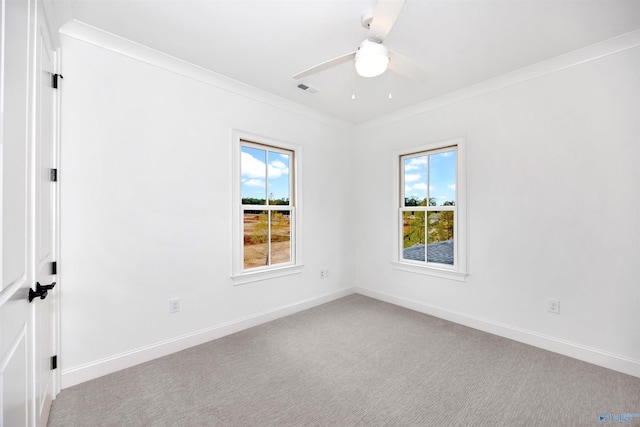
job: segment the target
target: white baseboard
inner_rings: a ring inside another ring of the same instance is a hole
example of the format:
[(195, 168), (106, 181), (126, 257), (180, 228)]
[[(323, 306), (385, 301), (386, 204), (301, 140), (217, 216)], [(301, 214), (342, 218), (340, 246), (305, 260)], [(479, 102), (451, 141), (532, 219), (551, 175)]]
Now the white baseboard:
[(356, 293), (483, 331), (564, 355), (570, 357), (640, 378), (640, 361), (621, 356), (497, 322), (407, 299), (378, 291), (362, 288), (349, 288), (327, 294), (279, 307), (192, 333), (79, 366), (66, 369), (61, 372), (62, 389), (87, 381), (164, 356), (274, 320)]
[(158, 358), (238, 332), (280, 318), (347, 296), (354, 293), (354, 287), (326, 294), (272, 309), (172, 339), (99, 360), (83, 365), (65, 369), (61, 373), (62, 389), (90, 380)]
[(479, 330), (510, 339), (560, 354), (640, 378), (640, 360), (636, 360), (597, 349), (519, 328), (509, 325), (434, 306), (413, 300), (403, 298), (382, 292), (358, 287), (354, 291), (359, 294), (453, 322)]

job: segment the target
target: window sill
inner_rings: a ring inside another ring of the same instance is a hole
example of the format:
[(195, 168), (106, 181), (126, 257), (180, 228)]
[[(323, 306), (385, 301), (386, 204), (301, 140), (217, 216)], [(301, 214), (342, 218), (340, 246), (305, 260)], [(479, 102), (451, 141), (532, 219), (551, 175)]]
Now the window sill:
[(464, 282), (468, 274), (464, 272), (454, 271), (435, 267), (412, 264), (404, 263), (396, 261), (391, 262), (393, 268), (404, 271), (431, 276)]
[(258, 281), (267, 280), (274, 278), (290, 275), (302, 273), (303, 264), (298, 265), (294, 265), (252, 272), (247, 272), (239, 274), (233, 275), (231, 277), (234, 286)]

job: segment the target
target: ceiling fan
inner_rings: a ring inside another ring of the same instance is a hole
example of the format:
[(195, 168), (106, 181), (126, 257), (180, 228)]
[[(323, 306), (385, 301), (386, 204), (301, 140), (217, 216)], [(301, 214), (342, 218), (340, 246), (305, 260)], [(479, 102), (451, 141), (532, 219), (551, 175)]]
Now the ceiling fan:
[(404, 5), (406, 0), (378, 0), (373, 16), (363, 16), (361, 21), (364, 28), (369, 30), (369, 37), (362, 42), (357, 50), (319, 64), (294, 75), (293, 79), (300, 79), (349, 61), (354, 61), (356, 72), (362, 77), (373, 77), (381, 74), (389, 69), (411, 79), (420, 81), (426, 78), (426, 72), (414, 61), (387, 48), (383, 42), (393, 27)]

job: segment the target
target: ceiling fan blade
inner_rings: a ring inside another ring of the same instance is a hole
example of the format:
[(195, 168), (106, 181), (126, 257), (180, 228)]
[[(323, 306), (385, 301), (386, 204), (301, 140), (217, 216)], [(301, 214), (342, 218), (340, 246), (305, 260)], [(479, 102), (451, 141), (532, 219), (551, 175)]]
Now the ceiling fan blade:
[(292, 76), (295, 79), (299, 79), (319, 72), (343, 63), (353, 60), (356, 52), (352, 52), (332, 59), (312, 67), (303, 71)]
[(390, 51), (389, 69), (401, 75), (414, 80), (419, 81), (426, 79), (427, 75), (426, 71), (418, 64), (414, 61), (404, 56), (392, 51)]
[(405, 3), (405, 0), (379, 0), (374, 12), (373, 18), (370, 24), (370, 31), (371, 37), (381, 41), (383, 41), (391, 30), (397, 19)]

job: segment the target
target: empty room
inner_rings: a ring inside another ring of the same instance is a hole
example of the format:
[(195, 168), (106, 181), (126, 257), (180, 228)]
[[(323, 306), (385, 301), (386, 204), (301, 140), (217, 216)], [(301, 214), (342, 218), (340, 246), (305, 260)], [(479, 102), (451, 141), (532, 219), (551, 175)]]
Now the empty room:
[(2, 0), (2, 38), (0, 58), (2, 236), (0, 300), (0, 426), (537, 426), (640, 425), (640, 0)]

